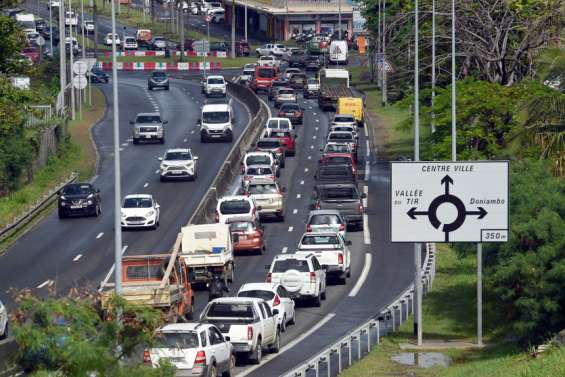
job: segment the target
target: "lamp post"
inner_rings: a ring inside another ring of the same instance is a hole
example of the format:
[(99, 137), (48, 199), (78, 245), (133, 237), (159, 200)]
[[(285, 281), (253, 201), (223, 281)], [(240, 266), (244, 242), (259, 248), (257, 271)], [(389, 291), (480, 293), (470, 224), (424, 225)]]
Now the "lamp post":
[[(66, 107), (65, 106), (65, 100), (66, 78), (66, 54), (65, 31), (64, 6), (64, 2), (65, 1), (61, 0), (59, 6), (59, 48), (60, 70), (60, 90), (62, 94), (62, 108)], [(53, 38), (53, 36), (50, 37)]]
[(245, 22), (244, 31), (245, 41), (249, 40), (248, 39), (248, 1), (246, 0), (245, 3), (244, 12), (244, 16)]

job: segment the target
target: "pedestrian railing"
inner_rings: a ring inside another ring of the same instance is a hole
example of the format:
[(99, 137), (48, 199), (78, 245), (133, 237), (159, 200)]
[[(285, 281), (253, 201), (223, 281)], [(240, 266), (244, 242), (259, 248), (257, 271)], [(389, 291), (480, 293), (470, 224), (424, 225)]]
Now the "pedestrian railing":
[(28, 107), (28, 113), (25, 122), (25, 126), (29, 128), (38, 126), (47, 125), (53, 116), (54, 116), (52, 106), (50, 105), (33, 105)]

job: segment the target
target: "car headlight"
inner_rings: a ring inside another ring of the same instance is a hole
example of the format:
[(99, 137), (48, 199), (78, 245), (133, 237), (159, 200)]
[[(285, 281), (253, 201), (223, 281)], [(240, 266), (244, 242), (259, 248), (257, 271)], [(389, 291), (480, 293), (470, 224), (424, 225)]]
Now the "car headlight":
[(61, 206), (66, 206), (66, 202), (65, 201), (61, 201)]
[(87, 199), (89, 199), (93, 198), (93, 194), (91, 194), (87, 196)]
[(155, 212), (154, 210), (149, 210), (151, 211), (147, 212), (145, 216), (147, 217), (152, 216), (156, 213)]
[(63, 201), (67, 200), (66, 199), (66, 197), (62, 195), (61, 194), (60, 199)]
[(134, 134), (137, 135), (139, 135), (140, 131), (138, 128), (135, 128), (134, 130)]
[(160, 168), (163, 170), (166, 170), (169, 166), (165, 164), (161, 164)]
[(121, 213), (121, 217), (123, 218), (127, 217), (126, 213), (122, 212)]
[(88, 200), (87, 203), (88, 205), (92, 205), (93, 203), (93, 201), (92, 200)]

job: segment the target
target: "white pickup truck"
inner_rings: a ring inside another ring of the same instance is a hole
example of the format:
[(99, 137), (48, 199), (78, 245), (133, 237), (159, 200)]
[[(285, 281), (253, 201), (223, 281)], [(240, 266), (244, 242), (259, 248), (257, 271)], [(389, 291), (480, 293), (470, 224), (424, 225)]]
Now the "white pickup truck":
[(229, 227), (227, 224), (201, 224), (199, 225), (189, 225), (181, 229), (180, 256), (184, 258), (185, 262), (188, 267), (189, 276), (193, 282), (208, 282), (212, 275), (221, 275), (225, 282), (233, 282), (234, 264), (233, 244)]
[(335, 276), (338, 280), (340, 284), (346, 284), (346, 277), (350, 277), (350, 270), (351, 254), (348, 246), (351, 245), (351, 241), (345, 240), (341, 234), (336, 232), (314, 232), (312, 233), (305, 233), (300, 240), (296, 253), (314, 254), (326, 272), (327, 276)]
[(204, 309), (200, 317), (201, 321), (213, 324), (219, 328), (226, 340), (230, 341), (236, 355), (246, 356), (256, 364), (261, 362), (264, 347), (268, 347), (270, 352), (278, 353), (280, 348), (280, 329), (278, 323), (278, 309), (271, 310), (267, 302), (260, 298), (226, 297), (212, 300)]

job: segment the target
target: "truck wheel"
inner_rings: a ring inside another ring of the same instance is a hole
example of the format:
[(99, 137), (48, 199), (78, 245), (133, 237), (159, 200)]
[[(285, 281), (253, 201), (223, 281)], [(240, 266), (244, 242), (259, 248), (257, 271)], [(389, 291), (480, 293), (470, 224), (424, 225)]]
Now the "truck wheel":
[(280, 330), (277, 330), (276, 337), (276, 338), (273, 344), (270, 346), (269, 351), (272, 353), (278, 353), (280, 349)]
[(208, 373), (208, 377), (217, 377), (217, 369), (215, 363), (209, 367)]
[(135, 138), (133, 138), (133, 144), (135, 145), (139, 144), (139, 139)]
[(346, 275), (344, 274), (345, 275), (341, 275), (338, 279), (338, 284), (341, 285), (346, 285)]
[(235, 368), (236, 360), (234, 355), (232, 354), (230, 357), (229, 362), (227, 368), (225, 372), (223, 372), (222, 377), (233, 377), (235, 374), (234, 370)]
[(321, 298), (322, 300), (326, 300), (326, 291), (325, 291), (321, 293)]

